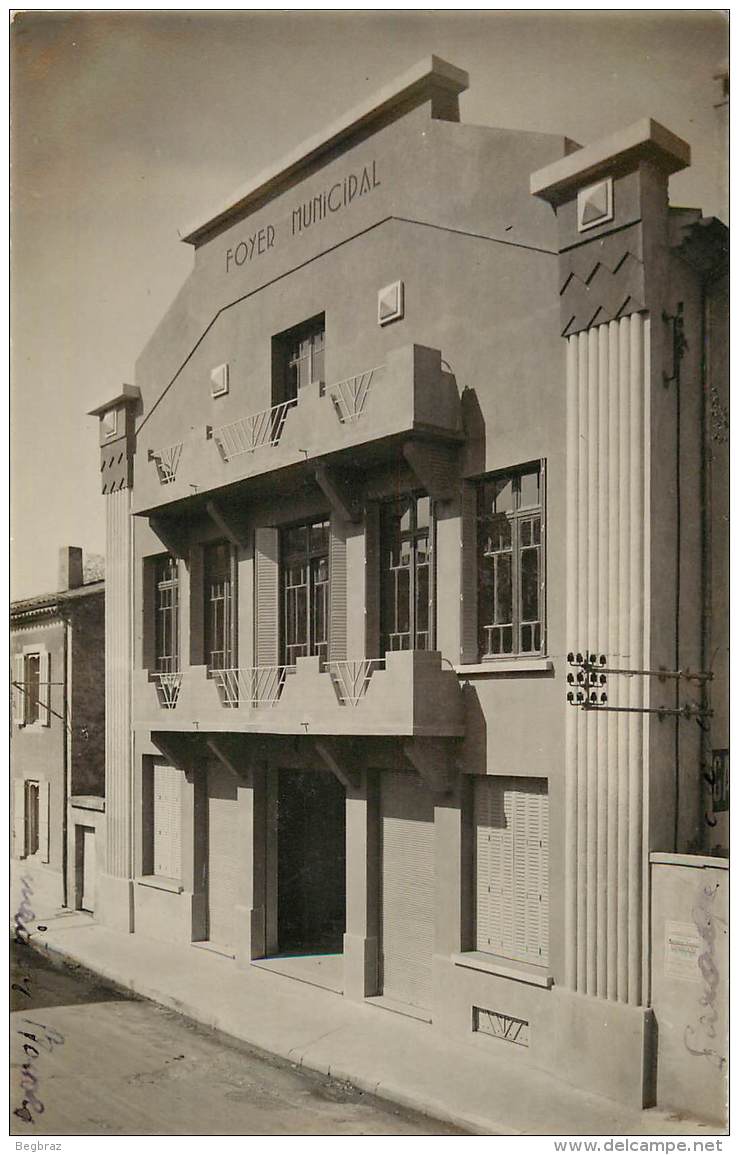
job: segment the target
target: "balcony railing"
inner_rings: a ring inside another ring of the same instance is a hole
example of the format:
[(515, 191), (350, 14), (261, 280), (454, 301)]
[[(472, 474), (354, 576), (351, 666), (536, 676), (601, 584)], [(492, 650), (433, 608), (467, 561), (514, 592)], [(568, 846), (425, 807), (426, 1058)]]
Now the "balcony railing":
[(274, 446), (279, 443), (288, 410), (298, 403), (296, 397), (265, 410), (220, 427), (208, 428), (206, 435), (214, 440), (224, 461), (228, 462), (234, 458), (266, 446)]
[(385, 668), (385, 659), (367, 659), (363, 660), (331, 660), (326, 662), (324, 667), (330, 674), (338, 700), (341, 705), (347, 705), (356, 706), (366, 694), (373, 674), (376, 670)]
[(364, 412), (374, 375), (385, 366), (379, 366), (339, 382), (331, 386), (328, 391), (339, 421), (343, 424), (357, 422)]
[(176, 707), (179, 696), (182, 679), (182, 672), (158, 672), (149, 675), (156, 685), (160, 706), (164, 708), (172, 709)]
[(154, 450), (150, 448), (147, 459), (155, 461), (160, 484), (172, 484), (175, 480), (178, 466), (183, 447), (183, 442), (171, 446)]
[(223, 705), (230, 707), (245, 706), (255, 708), (275, 706), (280, 698), (288, 675), (295, 673), (295, 666), (283, 665), (269, 665), (246, 668), (217, 669), (212, 671), (211, 676), (218, 687)]

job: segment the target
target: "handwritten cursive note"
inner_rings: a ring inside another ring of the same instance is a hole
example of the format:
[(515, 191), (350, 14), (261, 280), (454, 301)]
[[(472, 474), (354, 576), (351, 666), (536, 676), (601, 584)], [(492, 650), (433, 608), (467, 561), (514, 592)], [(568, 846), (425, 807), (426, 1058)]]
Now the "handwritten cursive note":
[(717, 925), (724, 921), (714, 914), (713, 905), (719, 886), (719, 882), (700, 887), (692, 912), (693, 919), (704, 948), (697, 958), (697, 964), (703, 984), (703, 991), (698, 1001), (699, 1008), (706, 1008), (699, 1014), (697, 1024), (687, 1024), (684, 1033), (684, 1045), (691, 1055), (702, 1057), (722, 1071), (726, 1068), (727, 1060), (713, 1044), (717, 1037), (716, 1024), (719, 1016), (716, 1006), (720, 981), (720, 975), (716, 950)]

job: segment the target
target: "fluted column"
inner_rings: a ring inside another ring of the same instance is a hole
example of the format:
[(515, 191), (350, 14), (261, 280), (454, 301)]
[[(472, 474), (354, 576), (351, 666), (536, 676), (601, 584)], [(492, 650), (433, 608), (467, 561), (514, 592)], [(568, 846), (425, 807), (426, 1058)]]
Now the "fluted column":
[[(646, 661), (644, 624), (645, 526), (648, 520), (648, 498), (645, 492), (645, 394), (649, 378), (649, 318), (641, 311), (568, 337), (567, 382), (567, 645), (582, 653), (605, 653), (609, 667), (643, 669)], [(643, 883), (644, 715), (584, 709), (568, 704), (565, 797), (565, 982), (575, 990), (636, 1005), (641, 1001), (641, 940)], [(610, 675), (607, 683), (608, 706), (642, 707), (645, 703), (643, 678)]]
[(99, 418), (102, 489), (106, 505), (105, 674), (105, 758), (106, 848), (104, 868), (98, 879), (97, 917), (106, 924), (127, 932), (133, 931), (133, 822), (131, 696), (131, 679), (133, 660), (133, 537), (131, 505), (135, 440), (134, 417), (139, 401), (139, 390), (125, 385), (120, 394), (91, 413)]

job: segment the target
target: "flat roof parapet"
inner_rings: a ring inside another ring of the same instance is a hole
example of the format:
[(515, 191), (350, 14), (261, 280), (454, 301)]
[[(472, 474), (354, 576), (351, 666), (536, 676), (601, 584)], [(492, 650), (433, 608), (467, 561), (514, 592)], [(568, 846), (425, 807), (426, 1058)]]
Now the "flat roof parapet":
[(530, 180), (530, 193), (556, 205), (569, 197), (575, 188), (607, 171), (634, 166), (639, 159), (651, 160), (669, 174), (690, 166), (690, 145), (651, 118), (644, 118), (610, 136), (578, 150), (532, 174)]
[(213, 214), (204, 221), (191, 223), (183, 232), (181, 240), (196, 246), (234, 217), (243, 214), (253, 206), (288, 185), (298, 172), (343, 142), (363, 131), (375, 121), (385, 121), (400, 109), (407, 111), (425, 102), (435, 93), (446, 93), (456, 96), (469, 86), (469, 74), (444, 60), (433, 55), (420, 61), (319, 133), (309, 138), (275, 164), (270, 166), (240, 188)]

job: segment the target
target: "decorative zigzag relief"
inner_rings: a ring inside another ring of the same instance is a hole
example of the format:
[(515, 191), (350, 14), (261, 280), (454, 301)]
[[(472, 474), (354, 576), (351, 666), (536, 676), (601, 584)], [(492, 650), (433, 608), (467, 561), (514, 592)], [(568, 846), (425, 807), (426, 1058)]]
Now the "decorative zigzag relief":
[(120, 440), (115, 447), (105, 446), (101, 448), (101, 456), (102, 494), (113, 492), (130, 484), (130, 465), (124, 441), (122, 448)]
[(561, 287), (560, 291), (562, 335), (567, 336), (597, 324), (612, 320), (644, 308), (644, 268), (642, 258), (642, 230), (640, 224), (599, 238), (561, 253), (560, 258)]

